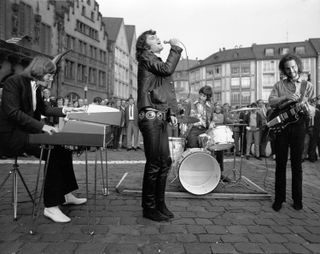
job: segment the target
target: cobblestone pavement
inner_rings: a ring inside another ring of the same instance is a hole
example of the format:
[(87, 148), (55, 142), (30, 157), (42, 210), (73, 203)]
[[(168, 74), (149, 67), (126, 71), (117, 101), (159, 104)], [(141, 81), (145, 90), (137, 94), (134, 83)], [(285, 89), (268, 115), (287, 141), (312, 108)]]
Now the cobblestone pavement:
[[(305, 208), (301, 211), (297, 211), (292, 208), (290, 170), (287, 176), (287, 201), (280, 212), (274, 212), (271, 208), (272, 200), (210, 199), (201, 196), (192, 199), (167, 197), (167, 204), (174, 213), (176, 217), (169, 222), (159, 223), (142, 218), (139, 196), (119, 194), (115, 191), (115, 187), (124, 173), (143, 167), (144, 156), (142, 151), (124, 151), (119, 152), (110, 151), (108, 156), (109, 166), (109, 178), (110, 194), (106, 196), (101, 195), (101, 173), (98, 169), (98, 192), (96, 206), (96, 219), (90, 211), (89, 229), (93, 227), (91, 222), (96, 221), (94, 236), (88, 234), (87, 206), (63, 206), (63, 211), (73, 220), (67, 224), (56, 224), (42, 216), (43, 205), (34, 236), (29, 234), (31, 219), (32, 205), (19, 183), (19, 191), (18, 220), (13, 222), (12, 216), (11, 195), (11, 186), (8, 182), (0, 192), (0, 253), (82, 253), (86, 254), (103, 253), (137, 253), (146, 254), (153, 253), (186, 254), (197, 253), (201, 254), (212, 253), (320, 253), (320, 161), (313, 163), (303, 162), (304, 178), (304, 196), (303, 203)], [(273, 196), (274, 180), (274, 161), (270, 159), (259, 161), (255, 159), (243, 160), (243, 174), (255, 183), (264, 188)], [(35, 160), (26, 157), (27, 162), (20, 162), (20, 168), (28, 184), (33, 190), (36, 177), (37, 165)], [(83, 156), (76, 158), (75, 171), (80, 188), (76, 192), (78, 196), (86, 196)], [(11, 165), (10, 162), (1, 160), (0, 165), (0, 182), (4, 179)], [(90, 163), (89, 180), (90, 197), (89, 202), (93, 208), (93, 171)], [(89, 160), (93, 159), (93, 153), (89, 153)], [(119, 164), (114, 161), (124, 161), (128, 162)], [(127, 164), (133, 160), (137, 161), (132, 164)]]

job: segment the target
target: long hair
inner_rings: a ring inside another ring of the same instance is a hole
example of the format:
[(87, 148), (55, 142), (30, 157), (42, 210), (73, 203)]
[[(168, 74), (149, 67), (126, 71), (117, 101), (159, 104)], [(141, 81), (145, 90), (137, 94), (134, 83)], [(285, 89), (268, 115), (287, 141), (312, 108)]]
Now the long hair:
[(148, 30), (144, 32), (138, 37), (136, 44), (136, 60), (139, 61), (142, 54), (145, 50), (149, 50), (150, 48), (151, 47), (146, 43), (147, 35), (155, 35), (156, 33), (156, 31), (152, 30)]
[(212, 96), (212, 91), (211, 87), (206, 85), (205, 87), (204, 85), (201, 89), (200, 87), (199, 94), (201, 93), (205, 95), (206, 97), (206, 101), (210, 101)]
[(287, 76), (285, 70), (285, 66), (284, 66), (286, 62), (293, 60), (295, 61), (298, 67), (298, 72), (299, 74), (303, 71), (302, 62), (300, 58), (296, 55), (291, 53), (287, 53), (289, 54), (284, 55), (281, 59), (279, 63), (279, 69), (282, 73), (283, 75)]
[(56, 71), (56, 66), (48, 57), (40, 56), (36, 56), (31, 62), (25, 69), (23, 72), (25, 74), (37, 80), (38, 80), (42, 81), (44, 76), (47, 74), (54, 74)]

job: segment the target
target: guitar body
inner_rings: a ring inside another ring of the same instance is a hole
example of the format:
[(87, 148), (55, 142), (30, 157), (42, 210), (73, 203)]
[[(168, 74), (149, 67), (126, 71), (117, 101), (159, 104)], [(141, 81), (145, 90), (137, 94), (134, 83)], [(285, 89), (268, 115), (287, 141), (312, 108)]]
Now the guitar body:
[(286, 105), (275, 109), (269, 114), (267, 118), (268, 122), (267, 125), (271, 131), (275, 134), (279, 133), (283, 130), (290, 124), (297, 122), (303, 115), (307, 115), (306, 110), (307, 104), (303, 103), (293, 102), (291, 102)]
[(292, 103), (287, 106), (288, 107), (280, 108), (276, 108), (269, 114), (267, 118), (268, 122), (269, 123), (274, 120), (278, 118), (278, 121), (271, 125), (273, 126), (269, 126), (270, 131), (271, 131), (276, 134), (281, 132), (283, 130), (290, 124), (297, 122), (300, 118), (301, 117), (301, 113), (296, 111), (296, 104), (298, 103)]

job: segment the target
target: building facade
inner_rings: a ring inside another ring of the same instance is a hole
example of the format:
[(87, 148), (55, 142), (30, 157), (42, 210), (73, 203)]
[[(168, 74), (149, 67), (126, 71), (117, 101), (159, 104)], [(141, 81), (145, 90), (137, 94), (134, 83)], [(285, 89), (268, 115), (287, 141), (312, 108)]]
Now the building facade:
[(278, 67), (279, 62), (283, 55), (290, 52), (298, 55), (302, 58), (303, 70), (302, 77), (306, 80), (310, 80), (314, 85), (316, 94), (320, 91), (319, 70), (319, 59), (320, 39), (311, 39), (307, 41), (299, 42), (270, 44), (258, 45), (254, 44), (250, 47), (245, 48), (223, 49), (200, 62), (200, 64), (190, 69), (192, 93), (196, 93), (203, 85), (210, 85), (213, 89), (213, 101), (223, 103), (228, 103), (232, 105), (236, 105), (245, 106), (259, 99), (267, 101), (273, 85), (282, 77)]
[(108, 50), (109, 57), (111, 65), (109, 70), (110, 82), (110, 96), (114, 98), (128, 99), (130, 95), (130, 56), (130, 52), (131, 48), (129, 47), (126, 29), (123, 18), (103, 17), (103, 21), (105, 25), (106, 29), (109, 36), (108, 41), (109, 45)]

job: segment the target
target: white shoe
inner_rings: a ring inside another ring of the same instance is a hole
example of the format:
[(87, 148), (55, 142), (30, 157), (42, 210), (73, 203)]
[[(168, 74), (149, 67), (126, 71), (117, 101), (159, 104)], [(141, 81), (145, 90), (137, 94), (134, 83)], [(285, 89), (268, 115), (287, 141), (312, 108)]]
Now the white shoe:
[(49, 218), (55, 222), (60, 223), (66, 223), (71, 221), (71, 219), (64, 214), (62, 212), (59, 208), (60, 207), (56, 206), (54, 207), (44, 208), (44, 216)]
[(64, 205), (79, 205), (83, 204), (87, 202), (87, 199), (85, 198), (79, 198), (75, 197), (72, 193), (69, 193), (65, 195), (65, 197), (66, 203), (65, 201)]

